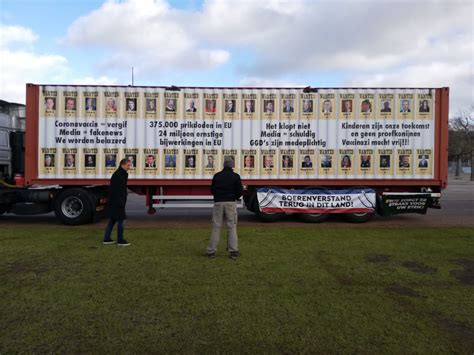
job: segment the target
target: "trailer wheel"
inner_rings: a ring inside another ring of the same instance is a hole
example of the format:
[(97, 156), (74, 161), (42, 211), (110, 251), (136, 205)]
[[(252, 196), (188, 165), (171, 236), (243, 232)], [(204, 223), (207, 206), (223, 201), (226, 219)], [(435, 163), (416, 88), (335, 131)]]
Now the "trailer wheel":
[(254, 199), (254, 206), (253, 210), (259, 219), (264, 222), (273, 222), (278, 220), (282, 218), (285, 214), (286, 213), (277, 212), (273, 213), (263, 212), (260, 209), (260, 208), (257, 196)]
[[(344, 214), (344, 218), (348, 221), (354, 223), (363, 223), (367, 222), (375, 216), (377, 210), (377, 206), (375, 206), (374, 211), (370, 212), (354, 213)], [(366, 189), (370, 187), (365, 186), (354, 186), (351, 188), (355, 188)], [(378, 195), (376, 192), (376, 205), (378, 205)]]
[[(315, 214), (307, 213), (301, 213), (296, 216), (302, 221), (308, 223), (320, 223), (325, 221), (329, 218), (329, 214), (325, 213), (313, 213)], [(303, 189), (304, 190), (328, 190), (324, 187), (320, 187), (308, 186)]]
[(372, 212), (355, 213), (345, 214), (344, 216), (347, 221), (354, 223), (363, 223), (367, 222), (375, 216), (376, 212), (374, 211)]
[(298, 214), (298, 218), (307, 223), (320, 223), (325, 221), (329, 218), (329, 214), (322, 213), (318, 214), (303, 213), (299, 213), (301, 214)]
[(258, 218), (264, 222), (273, 222), (279, 220), (286, 214), (278, 212), (272, 213), (263, 212), (258, 208), (256, 211)]
[(86, 190), (79, 188), (72, 188), (64, 190), (56, 199), (55, 204), (55, 215), (61, 222), (67, 225), (78, 225), (88, 223), (92, 220), (93, 214), (93, 210), (89, 194)]

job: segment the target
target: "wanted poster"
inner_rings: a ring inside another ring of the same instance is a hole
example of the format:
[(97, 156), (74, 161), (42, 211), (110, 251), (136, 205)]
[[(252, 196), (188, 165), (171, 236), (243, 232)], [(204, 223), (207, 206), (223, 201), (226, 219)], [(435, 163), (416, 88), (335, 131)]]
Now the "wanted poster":
[(107, 176), (111, 174), (116, 170), (118, 166), (118, 162), (120, 161), (119, 153), (119, 149), (117, 148), (104, 148), (103, 151), (103, 155), (104, 157), (103, 162), (103, 166), (105, 173)]
[(397, 149), (397, 175), (412, 175), (413, 173), (413, 168), (412, 149)]
[(293, 94), (281, 94), (280, 98), (281, 106), (280, 115), (281, 119), (295, 119), (296, 117), (296, 95), (292, 93)]
[(359, 94), (359, 117), (363, 119), (374, 119), (375, 117), (375, 95), (371, 93), (362, 93), (364, 94)]
[(77, 174), (78, 168), (78, 149), (76, 148), (62, 148), (61, 152), (62, 152), (61, 156), (60, 157), (60, 165), (62, 169), (60, 169), (61, 173), (65, 175), (73, 174)]
[(218, 116), (218, 104), (219, 94), (215, 93), (205, 93), (203, 94), (204, 102), (204, 116), (205, 118), (214, 119)]
[(141, 166), (139, 160), (140, 157), (138, 148), (124, 148), (123, 151), (123, 155), (125, 159), (127, 159), (130, 164), (129, 174), (132, 175), (140, 174), (140, 168)]
[(433, 109), (432, 105), (433, 105), (432, 95), (430, 94), (419, 94), (421, 93), (417, 94), (417, 118), (420, 119), (432, 119), (433, 117)]
[(112, 91), (107, 90), (103, 93), (104, 97), (105, 107), (105, 111), (104, 113), (106, 118), (117, 118), (118, 116), (119, 105), (120, 97), (120, 93), (117, 91), (112, 90)]
[(43, 108), (44, 116), (47, 117), (55, 117), (57, 116), (58, 106), (58, 95), (56, 90), (46, 90), (48, 91), (43, 91)]
[(393, 150), (391, 149), (378, 149), (377, 152), (377, 175), (393, 175), (394, 167), (393, 154)]
[(145, 112), (145, 118), (154, 119), (158, 118), (157, 117), (159, 100), (160, 97), (158, 92), (146, 92), (145, 91), (144, 96), (145, 99), (143, 103), (144, 105), (143, 112)]
[(416, 161), (415, 159), (416, 167), (416, 174), (419, 175), (431, 175), (432, 171), (432, 150), (430, 149), (416, 149)]
[(184, 149), (183, 153), (184, 155), (184, 175), (188, 176), (192, 176), (197, 175), (200, 173), (198, 167), (199, 165), (200, 167), (200, 151), (197, 149)]
[(348, 175), (353, 175), (354, 173), (354, 150), (352, 149), (339, 149), (339, 166), (338, 173), (343, 176)]
[(303, 119), (315, 119), (316, 117), (317, 106), (316, 105), (316, 94), (308, 94), (304, 93), (300, 95), (300, 109), (301, 107), (300, 117)]
[(276, 150), (272, 149), (268, 150), (261, 150), (261, 158), (260, 175), (264, 176), (267, 175), (275, 175), (277, 172), (278, 161), (277, 157)]
[(177, 118), (178, 114), (179, 101), (180, 95), (178, 92), (171, 92), (169, 91), (164, 93), (165, 105), (165, 118), (172, 119), (173, 119)]
[(88, 90), (83, 92), (83, 96), (82, 98), (83, 102), (82, 109), (82, 117), (91, 118), (96, 118), (97, 116), (97, 111), (98, 99), (99, 95), (98, 91), (90, 90), (91, 91)]
[(373, 175), (374, 173), (374, 153), (373, 149), (359, 149), (358, 152), (358, 170), (357, 168), (358, 175), (364, 176), (365, 175)]
[(159, 170), (158, 168), (159, 166), (159, 149), (143, 149), (143, 155), (144, 159), (143, 166), (143, 171), (145, 175), (154, 175), (158, 174)]
[(162, 170), (166, 176), (167, 174), (176, 175), (178, 172), (178, 163), (179, 163), (181, 159), (180, 158), (179, 149), (163, 149)]
[(98, 148), (83, 148), (82, 151), (83, 160), (82, 169), (82, 174), (87, 175), (94, 175), (98, 174)]
[(223, 96), (223, 106), (224, 118), (231, 119), (235, 119), (239, 118), (240, 113), (238, 109), (239, 105), (238, 100), (238, 94), (236, 93), (224, 93)]
[(239, 162), (239, 157), (238, 150), (234, 149), (223, 149), (222, 152), (221, 156), (222, 155), (221, 159), (222, 163), (223, 164), (226, 159), (228, 159), (232, 160), (234, 172), (239, 173), (240, 169)]
[(257, 117), (256, 112), (257, 98), (257, 94), (244, 94), (246, 93), (242, 94), (242, 113), (243, 111), (242, 117), (245, 119), (256, 119)]
[(64, 108), (63, 114), (62, 116), (66, 118), (76, 118), (77, 116), (77, 104), (78, 92), (76, 91), (63, 91), (63, 99), (64, 103), (63, 110)]
[(39, 170), (42, 174), (47, 175), (52, 175), (56, 174), (57, 160), (57, 148), (42, 148), (41, 151), (41, 159), (39, 159)]
[(297, 160), (296, 151), (293, 149), (281, 149), (280, 151), (279, 149), (280, 155), (279, 159), (280, 165), (280, 174), (285, 175), (296, 175), (297, 168), (296, 167), (298, 161)]
[(138, 110), (138, 102), (140, 95), (138, 92), (125, 92), (124, 95), (125, 99), (124, 100), (124, 110), (126, 118), (137, 118)]
[(335, 161), (335, 150), (333, 149), (320, 149), (319, 152), (319, 175), (334, 175), (336, 162)]
[(276, 94), (261, 94), (262, 114), (262, 119), (275, 119), (276, 117), (276, 112), (277, 98)]
[(354, 112), (355, 104), (355, 95), (352, 93), (341, 93), (340, 95), (339, 93), (340, 112), (339, 116), (342, 118), (347, 119), (353, 119), (355, 116)]
[(216, 149), (204, 149), (203, 152), (204, 157), (203, 158), (203, 174), (206, 175), (213, 175), (219, 171), (222, 170), (222, 164), (219, 159), (219, 151)]
[(414, 95), (411, 93), (399, 93), (398, 96), (397, 118), (404, 119), (413, 119), (414, 101)]
[(378, 96), (378, 107), (379, 112), (378, 112), (380, 117), (386, 119), (393, 119), (394, 117), (395, 106), (394, 95), (393, 93), (380, 93)]
[(190, 119), (194, 119), (199, 116), (200, 102), (199, 93), (184, 93), (185, 109), (185, 118)]
[(320, 93), (319, 96), (319, 103), (320, 107), (319, 108), (320, 118), (323, 119), (335, 119), (336, 117), (336, 105), (335, 98), (336, 98), (334, 93)]
[(241, 171), (243, 176), (249, 177), (253, 176), (258, 175), (258, 166), (259, 162), (257, 152), (257, 150), (251, 149), (249, 150), (243, 150), (241, 151), (242, 163), (242, 167)]
[(314, 149), (301, 149), (298, 154), (299, 160), (298, 166), (299, 168), (299, 175), (315, 176), (317, 162), (316, 161), (316, 150)]

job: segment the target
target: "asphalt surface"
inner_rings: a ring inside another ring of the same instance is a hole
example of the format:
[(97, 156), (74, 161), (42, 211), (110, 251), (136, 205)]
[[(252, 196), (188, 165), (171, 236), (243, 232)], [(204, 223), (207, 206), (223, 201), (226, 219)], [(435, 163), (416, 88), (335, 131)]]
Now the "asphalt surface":
[[(451, 179), (448, 188), (442, 192), (441, 204), (442, 210), (429, 209), (427, 215), (411, 214), (406, 214), (387, 217), (376, 216), (367, 224), (356, 225), (365, 227), (369, 225), (392, 226), (474, 226), (474, 182), (463, 180)], [(187, 209), (158, 209), (155, 215), (147, 215), (144, 197), (131, 193), (127, 205), (128, 227), (172, 227), (181, 228), (204, 227), (210, 226), (211, 208)], [(44, 215), (32, 216), (19, 216), (7, 214), (0, 217), (0, 225), (59, 225), (53, 213)], [(239, 225), (267, 225), (269, 224), (259, 221), (255, 215), (244, 208), (239, 210)], [(295, 216), (289, 215), (281, 220), (271, 224), (284, 226), (303, 225)], [(321, 225), (349, 225), (341, 216), (333, 215)], [(102, 225), (106, 222), (102, 220), (95, 225)]]

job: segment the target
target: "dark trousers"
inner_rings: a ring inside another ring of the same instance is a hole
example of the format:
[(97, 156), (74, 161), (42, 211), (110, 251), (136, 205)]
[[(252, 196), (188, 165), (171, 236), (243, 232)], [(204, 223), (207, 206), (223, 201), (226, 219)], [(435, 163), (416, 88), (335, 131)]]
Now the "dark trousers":
[(105, 231), (104, 240), (110, 240), (111, 238), (112, 231), (115, 224), (116, 222), (117, 224), (117, 238), (118, 242), (123, 241), (124, 225), (124, 220), (120, 220), (110, 219)]

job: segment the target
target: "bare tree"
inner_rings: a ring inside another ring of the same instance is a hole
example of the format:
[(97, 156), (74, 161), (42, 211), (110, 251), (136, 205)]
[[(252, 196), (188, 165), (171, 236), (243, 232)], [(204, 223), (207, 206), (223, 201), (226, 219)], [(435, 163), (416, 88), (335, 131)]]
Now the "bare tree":
[(474, 105), (473, 105), (467, 109), (461, 109), (455, 117), (450, 120), (449, 145), (449, 155), (456, 163), (456, 171), (455, 176), (460, 176), (460, 167), (462, 159), (467, 159), (470, 161), (471, 171), (471, 181), (474, 181), (474, 164), (473, 160), (474, 156)]

